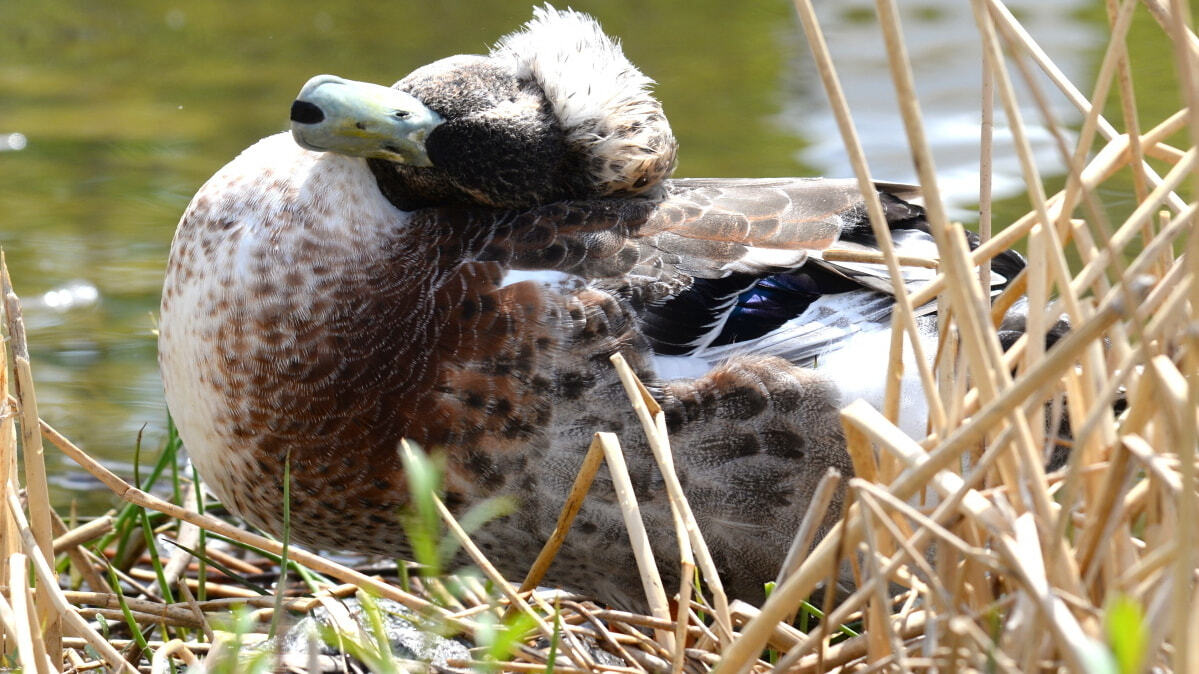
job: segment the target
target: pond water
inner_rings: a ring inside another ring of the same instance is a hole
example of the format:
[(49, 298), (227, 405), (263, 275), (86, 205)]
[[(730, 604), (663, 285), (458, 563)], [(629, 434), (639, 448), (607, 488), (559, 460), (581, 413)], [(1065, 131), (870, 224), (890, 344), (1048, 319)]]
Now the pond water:
[[(154, 322), (165, 260), (176, 222), (196, 188), (221, 165), (258, 138), (286, 128), (290, 101), (308, 76), (323, 72), (388, 84), (420, 65), (449, 54), (485, 51), (490, 43), (528, 18), (530, 1), (331, 3), (309, 0), (185, 3), (0, 0), (0, 148), (0, 236), (17, 290), (24, 298), (42, 417), (126, 476), (141, 432), (145, 449), (157, 452), (164, 436), (166, 414), (155, 359)], [(678, 176), (851, 175), (790, 3), (782, 1), (582, 1), (573, 6), (596, 15), (610, 33), (622, 36), (626, 53), (659, 83), (657, 90), (682, 146)], [(977, 38), (968, 1), (922, 0), (901, 4), (936, 162), (958, 217), (968, 220), (977, 192), (979, 71)], [(822, 2), (822, 18), (876, 178), (911, 181), (914, 176), (897, 113), (871, 1)], [(1101, 55), (1107, 25), (1100, 2), (1020, 0), (1011, 7), (1075, 82), (1089, 83)], [(110, 497), (54, 452), (48, 452), (58, 504), (80, 499), (85, 510), (109, 504)], [(1144, 45), (1133, 45), (1137, 68), (1153, 69), (1156, 29), (1142, 13)], [(997, 187), (1012, 193), (1022, 185), (1010, 151), (999, 153)], [(1043, 170), (1052, 173), (1059, 164), (1045, 133), (1034, 131)], [(1079, 115), (1059, 98), (1053, 98), (1058, 120), (1075, 125)], [(1005, 206), (1009, 218), (1027, 207), (1017, 199)]]

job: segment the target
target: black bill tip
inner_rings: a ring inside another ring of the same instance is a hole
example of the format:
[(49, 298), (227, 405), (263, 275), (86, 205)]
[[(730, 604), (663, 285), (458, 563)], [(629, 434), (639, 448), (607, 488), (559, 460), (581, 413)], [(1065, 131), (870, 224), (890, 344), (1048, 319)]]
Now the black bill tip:
[(300, 100), (295, 100), (291, 107), (290, 117), (291, 121), (304, 124), (315, 124), (321, 122), (325, 119), (324, 113), (318, 106), (308, 102)]

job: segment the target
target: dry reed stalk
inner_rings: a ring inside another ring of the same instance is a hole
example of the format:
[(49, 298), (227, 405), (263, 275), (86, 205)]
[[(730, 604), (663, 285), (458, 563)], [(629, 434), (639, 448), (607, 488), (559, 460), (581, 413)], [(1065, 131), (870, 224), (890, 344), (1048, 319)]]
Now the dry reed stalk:
[[(87, 644), (86, 640), (78, 637), (64, 636), (64, 647), (77, 650), (85, 648)], [(121, 649), (129, 647), (132, 641), (128, 639), (116, 638), (112, 638), (109, 643), (115, 648)], [(188, 644), (190, 649), (196, 652), (207, 652), (210, 645), (205, 643), (192, 642)], [(160, 648), (167, 642), (151, 639), (146, 641), (152, 649)], [(91, 668), (96, 668), (94, 664)]]
[[(585, 628), (579, 630), (600, 642), (608, 644), (616, 654), (628, 663), (632, 663), (640, 668), (632, 659), (622, 643), (603, 623), (603, 610), (591, 611), (578, 602), (562, 602), (562, 606), (577, 613), (584, 621)], [(631, 615), (634, 619), (644, 617), (618, 612), (619, 616), (611, 616), (617, 620), (628, 622)], [(665, 627), (669, 630), (669, 624)]]
[[(1138, 5), (1138, 0), (1124, 0), (1113, 20), (1110, 39), (1101, 62), (1094, 91), (1089, 102), (1089, 109), (1085, 115), (1073, 156), (1067, 163), (1067, 167), (1072, 168), (1082, 165), (1091, 148), (1098, 125), (1098, 119), (1119, 65), (1124, 61), (1124, 44), (1128, 30), (1131, 26), (1132, 10)], [(1080, 174), (1072, 169), (1068, 175), (1061, 218), (1065, 218), (1074, 208), (1080, 195)]]
[[(13, 661), (21, 657), (19, 641), (28, 630), (22, 626), (22, 622), (17, 616), (5, 595), (0, 592), (0, 631), (3, 635), (5, 647), (7, 652), (3, 655)], [(21, 553), (13, 553), (12, 558), (6, 557), (6, 561), (12, 561), (18, 558), (14, 556)], [(6, 564), (6, 574), (1, 578), (5, 579), (9, 577)]]
[[(841, 135), (866, 205), (872, 229), (885, 260), (896, 298), (896, 321), (902, 325), (911, 345), (925, 393), (934, 391), (934, 377), (924, 353), (914, 316), (914, 308), (919, 305), (910, 298), (904, 286), (897, 257), (883, 211), (844, 95), (825, 40), (810, 0), (793, 0), (798, 13)], [(943, 425), (945, 416), (941, 401), (936, 395), (928, 393), (929, 414), (934, 428)], [(893, 370), (896, 364), (893, 359), (889, 370)], [(897, 334), (893, 339), (903, 338)]]
[[(696, 566), (692, 545), (694, 539), (704, 545), (702, 535), (691, 512), (674, 467), (674, 461), (666, 432), (661, 408), (645, 389), (622, 356), (618, 353), (609, 358), (616, 370), (635, 413), (641, 422), (649, 445), (663, 478), (670, 504), (672, 520), (679, 549), (679, 590), (675, 597), (677, 609), (671, 654), (671, 674), (680, 674), (684, 664), (686, 637), (690, 613), (689, 609)], [(727, 624), (727, 600), (718, 574), (712, 580), (722, 609), (717, 613), (726, 617), (724, 621), (726, 636), (731, 636), (731, 626)]]
[[(1194, 647), (1193, 638), (1199, 630), (1199, 621), (1195, 609), (1195, 593), (1199, 590), (1193, 577), (1198, 555), (1195, 550), (1196, 536), (1192, 524), (1199, 513), (1199, 505), (1195, 492), (1197, 483), (1194, 462), (1199, 434), (1194, 417), (1199, 407), (1199, 334), (1193, 322), (1195, 318), (1193, 312), (1191, 328), (1184, 334), (1186, 375), (1176, 377), (1171, 363), (1160, 356), (1154, 359), (1154, 370), (1173, 393), (1170, 399), (1178, 405), (1174, 410), (1179, 418), (1169, 415), (1167, 421), (1176, 427), (1183, 493), (1180, 498), (1179, 519), (1184, 523), (1179, 542), (1180, 553), (1173, 574), (1175, 589), (1173, 613), (1175, 657), (1173, 661), (1176, 671), (1194, 671), (1199, 669), (1199, 648)], [(1176, 0), (1170, 4), (1174, 21), (1167, 30), (1173, 39), (1174, 52), (1183, 98), (1190, 112), (1190, 143), (1199, 147), (1199, 48), (1199, 42), (1190, 28), (1189, 6)], [(1192, 312), (1199, 310), (1199, 236), (1192, 236), (1187, 247), (1187, 265), (1189, 273), (1189, 295)], [(1192, 174), (1191, 187), (1193, 195), (1199, 194), (1199, 175)]]
[[(201, 625), (201, 629), (206, 639), (210, 642), (214, 639), (214, 630), (205, 615), (203, 609), (192, 594), (188, 585), (182, 578), (176, 585), (183, 603), (187, 605)], [(283, 605), (288, 606), (288, 602), (285, 601)]]
[[(989, 403), (966, 425), (958, 429), (917, 467), (909, 468), (892, 483), (889, 492), (901, 499), (907, 499), (932, 479), (971, 444), (978, 440), (1004, 416), (1041, 387), (1043, 381), (1056, 378), (1073, 363), (1078, 353), (1097, 337), (1122, 314), (1114, 298), (1110, 298), (1089, 322), (1062, 340), (1047, 358), (1025, 373), (997, 399)], [(843, 521), (835, 525), (794, 574), (782, 585), (777, 588), (761, 609), (761, 613), (742, 630), (741, 637), (725, 650), (720, 671), (747, 672), (757, 654), (765, 645), (773, 628), (802, 599), (812, 592), (817, 583), (833, 571), (841, 538), (853, 545), (860, 539), (862, 523), (857, 505), (849, 508)], [(898, 430), (898, 442), (913, 442)]]
[(595, 436), (591, 443), (561, 510), (554, 530), (531, 567), (519, 588), (520, 593), (535, 589), (552, 563), (561, 545), (569, 531), (570, 527), (584, 500), (603, 460), (603, 450), (599, 438)]
[[(642, 581), (644, 592), (652, 616), (665, 620), (669, 620), (670, 614), (667, 599), (649, 539), (643, 523), (630, 477), (616, 435), (609, 433), (597, 433), (604, 451), (605, 460), (608, 466), (618, 504), (621, 510)], [(655, 634), (660, 643), (666, 645), (669, 651), (682, 644), (676, 644), (673, 631), (657, 630)]]
[[(58, 584), (56, 575), (41, 550), (24, 513), (16, 494), (9, 491), (3, 504), (16, 520), (24, 555), (14, 555), (13, 564), (10, 564), (10, 574), (15, 566), (25, 567), (26, 560), (31, 561), (40, 590), (39, 597), (56, 611), (57, 615), (74, 634), (83, 636), (89, 643), (105, 660), (111, 668), (121, 671), (137, 671), (106, 642), (89, 624), (84, 621), (68, 602)], [(62, 654), (60, 650), (53, 653), (57, 655)]]
[[(821, 633), (806, 635), (797, 641), (793, 639), (787, 654), (778, 662), (778, 669), (785, 671), (811, 650), (821, 646), (826, 646), (827, 635)], [(849, 597), (841, 602), (834, 611), (825, 613), (824, 620), (825, 624), (837, 624), (846, 621), (869, 597), (873, 589), (869, 587), (861, 587)], [(889, 561), (880, 571), (885, 577), (895, 573), (906, 561), (903, 553)], [(930, 535), (928, 530), (918, 529), (911, 541), (911, 546), (918, 547), (928, 544)], [(768, 619), (761, 618), (759, 613), (755, 613), (755, 618), (749, 623), (761, 626), (768, 624)], [(939, 510), (943, 518), (949, 511), (949, 507)], [(721, 666), (724, 667), (729, 665), (727, 658)], [(776, 624), (775, 635), (779, 635), (779, 629)], [(772, 641), (772, 645), (779, 645)], [(934, 515), (934, 520), (939, 516)]]
[(697, 558), (705, 582), (713, 598), (716, 622), (721, 634), (721, 643), (731, 637), (732, 629), (728, 609), (728, 599), (715, 564), (675, 471), (663, 411), (634, 373), (620, 353), (612, 355), (611, 359), (633, 408), (641, 423), (649, 445), (661, 472), (670, 502), (680, 548), (682, 567), (680, 574), (681, 589), (679, 597), (681, 626), (686, 624), (684, 609), (689, 603), (692, 572)]
[[(859, 583), (860, 588), (869, 590), (865, 608), (863, 625), (867, 639), (867, 655), (869, 660), (877, 662), (891, 655), (897, 658), (896, 663), (901, 670), (909, 669), (904, 653), (905, 649), (898, 641), (889, 621), (890, 607), (887, 584), (877, 560), (884, 545), (876, 533), (875, 526), (878, 520), (871, 516), (871, 511), (867, 507), (863, 521), (863, 542), (859, 550), (866, 572), (864, 582)], [(851, 481), (851, 488), (858, 483)]]
[[(899, 96), (900, 108), (926, 204), (926, 216), (948, 274), (964, 279), (969, 278), (966, 270), (970, 264), (967, 258), (969, 254), (960, 243), (952, 239), (935, 177), (935, 169), (920, 120), (920, 114), (913, 91), (912, 75), (906, 54), (906, 48), (899, 33), (896, 8), (893, 4), (879, 0), (877, 7), (889, 56), (889, 63)], [(965, 322), (967, 343), (976, 348), (985, 341), (981, 338), (983, 328), (977, 312), (971, 310), (980, 308), (983, 302), (981, 290), (972, 284), (953, 284), (950, 288), (953, 308), (960, 322)], [(934, 397), (933, 377), (922, 375), (921, 380), (929, 397)], [(977, 370), (986, 362), (983, 352), (976, 352), (971, 357)], [(991, 348), (992, 361), (997, 361), (997, 349)], [(897, 286), (897, 294), (906, 295), (902, 287)], [(913, 331), (912, 342), (919, 342)], [(918, 360), (927, 361), (918, 355)]]
[(113, 525), (113, 518), (108, 515), (104, 515), (75, 528), (57, 535), (53, 540), (52, 548), (55, 555), (68, 551), (67, 548), (76, 547), (94, 540), (112, 531)]
[[(0, 250), (0, 282), (4, 298), (4, 313), (11, 358), (13, 391), (16, 399), (21, 432), (21, 455), (25, 461), (26, 499), (33, 534), (44, 557), (53, 559), (52, 510), (41, 435), (38, 430), (38, 412), (24, 323), (21, 313), (20, 302), (13, 288), (4, 256)], [(53, 654), (61, 653), (61, 619), (45, 601), (38, 601), (37, 607), (41, 628), (40, 638), (44, 640), (46, 652)]]
[[(1126, 37), (1114, 42), (1119, 50), (1117, 80), (1124, 126), (1126, 133), (1130, 140), (1130, 155), (1135, 196), (1138, 202), (1143, 201), (1148, 192), (1147, 181), (1143, 167), (1145, 152), (1140, 140), (1140, 124), (1133, 85), (1132, 67), (1130, 62)], [(1113, 35), (1118, 11), (1114, 0), (1105, 0), (1105, 8)], [(1147, 227), (1143, 234), (1146, 240), (1152, 236), (1152, 229)]]
[[(176, 604), (165, 604), (158, 602), (142, 600), (130, 597), (124, 597), (124, 603), (132, 610), (151, 617), (153, 621), (167, 622), (192, 627), (199, 627), (199, 622), (195, 620), (195, 614), (187, 607)], [(107, 593), (71, 591), (64, 591), (64, 598), (73, 605), (113, 609), (120, 609), (122, 599), (115, 594)]]
[[(781, 585), (785, 580), (799, 565), (801, 558), (811, 547), (822, 516), (828, 509), (842, 476), (835, 468), (830, 468), (817, 484), (808, 509), (793, 539), (783, 563), (776, 578), (776, 585)], [(794, 615), (784, 622), (789, 623), (793, 622)]]
[[(1062, 234), (1063, 242), (1073, 239), (1082, 259), (1088, 262), (1093, 259), (1096, 248), (1091, 230), (1106, 244), (1106, 232), (1110, 230), (1110, 224), (1093, 191), (1078, 189), (1085, 182), (1079, 168), (1085, 160), (1084, 147), (1089, 147), (1094, 135), (1094, 124), (1087, 129), (1075, 152), (1071, 153), (1064, 135), (1054, 119), (1050, 106), (1024, 58), (1016, 58), (1015, 62), (1055, 141), (1062, 159), (1067, 165), (1067, 185), (1064, 203), (1069, 202), (1072, 188), (1094, 223), (1093, 227), (1087, 228), (1087, 221), (1069, 217), (1069, 210), (1059, 209), (1055, 226)], [(1071, 404), (1067, 412), (1072, 415), (1090, 407), (1089, 391), (1093, 386), (1081, 386), (1078, 373), (1068, 373), (1065, 384)], [(1042, 255), (1051, 249), (1057, 287), (1068, 286), (1068, 274), (1064, 260), (1064, 252), (1057, 242), (1049, 241), (1050, 245), (1030, 246), (1030, 250)], [(1108, 340), (1113, 354), (1120, 356), (1128, 351), (1128, 337), (1122, 324), (1116, 323)], [(1077, 296), (1068, 289), (1061, 293), (1067, 312), (1079, 320), (1085, 320), (1086, 305), (1080, 305)], [(1042, 335), (1047, 321), (1057, 319), (1038, 311), (1030, 319), (1026, 337)], [(1085, 371), (1094, 378), (1102, 369), (1102, 353), (1097, 343), (1086, 353), (1091, 362)], [(1101, 68), (1097, 90), (1107, 87), (1105, 72), (1111, 56), (1120, 52), (1114, 48), (1120, 42), (1115, 33), (1105, 55), (1105, 66)], [(1049, 302), (1044, 284), (1028, 292), (1032, 306), (1044, 306)], [(1114, 31), (1126, 32), (1133, 4), (1125, 4)], [(1045, 425), (1045, 417), (1041, 408), (1034, 408), (1033, 429), (1037, 433)], [(1119, 257), (1114, 271), (1122, 278), (1128, 278)], [(1098, 451), (1094, 445), (1083, 443), (1074, 452)], [(1038, 355), (1042, 351), (1040, 338), (1030, 342)], [(1012, 45), (1011, 33), (1004, 32), (1003, 36), (1014, 51), (1020, 47)], [(1025, 354), (1026, 363), (1035, 360), (1037, 356), (1031, 350)], [(1107, 280), (1102, 278), (1098, 292), (1107, 292)], [(1053, 413), (1060, 414), (1060, 406), (1055, 402)], [(1051, 239), (1054, 232), (1052, 228), (1046, 231)], [(1084, 126), (1092, 121), (1089, 114)], [(1098, 92), (1093, 98), (1102, 101)]]
[[(799, 14), (844, 143), (859, 182), (859, 189), (864, 196), (872, 228), (893, 285), (896, 298), (884, 409), (889, 419), (898, 423), (900, 389), (903, 369), (903, 336), (907, 334), (929, 407), (929, 424), (934, 428), (944, 428), (947, 422), (945, 409), (938, 395), (933, 374), (915, 323), (914, 307), (922, 305), (907, 295), (899, 268), (901, 262), (894, 250), (889, 231), (873, 181), (830, 55), (810, 0), (796, 0), (795, 6)], [(877, 468), (871, 455), (861, 451), (862, 447), (851, 434), (846, 441), (858, 475), (876, 475)], [(934, 189), (923, 193), (939, 207), (939, 199)], [(886, 473), (890, 478), (891, 466), (886, 465)]]
[[(830, 261), (876, 263), (886, 263), (886, 257), (883, 253), (879, 252), (831, 248), (821, 252), (821, 258)], [(938, 269), (940, 264), (938, 259), (904, 255), (896, 255), (895, 259), (899, 266)]]
[[(982, 64), (981, 113), (980, 125), (979, 212), (978, 232), (981, 244), (989, 241), (992, 235), (992, 177), (994, 134), (994, 71), (984, 59)], [(991, 271), (988, 263), (979, 266), (979, 278), (980, 286), (985, 289), (991, 288)]]
[[(1001, 61), (997, 36), (992, 18), (979, 3), (975, 3), (976, 19), (984, 39), (984, 60), (991, 69), (1000, 86), (1001, 95), (1026, 184), (1039, 222), (1030, 232), (1028, 277), (1026, 293), (1031, 307), (1047, 306), (1050, 289), (1049, 278), (1042, 272), (1048, 268), (1056, 285), (1061, 286), (1067, 282), (1069, 274), (1062, 250), (1062, 241), (1070, 234), (1068, 213), (1072, 210), (1072, 195), (1079, 180), (1078, 171), (1070, 171), (1068, 183), (1060, 203), (1063, 207), (1051, 222), (1048, 204), (1010, 81), (1005, 71), (997, 66)], [(1070, 155), (1048, 105), (1022, 59), (1016, 58), (1016, 62), (1065, 161), (1069, 162)], [(1025, 364), (1033, 362), (1043, 354), (1043, 338), (1051, 318), (1038, 311), (1029, 312), (1026, 331), (1029, 346), (1024, 352)], [(1067, 312), (1077, 321), (1085, 318), (1075, 296), (1067, 294), (1063, 297)], [(1040, 431), (1044, 423), (1039, 409), (1030, 420), (1035, 442), (1039, 444)]]
[[(9, 363), (6, 349), (0, 349), (0, 390), (5, 393), (4, 403), (0, 405), (0, 486), (6, 496), (9, 490), (18, 491), (17, 475), (18, 471), (16, 430), (15, 423), (15, 409), (7, 400)], [(15, 519), (8, 513), (7, 508), (0, 508), (0, 578), (9, 578), (9, 559), (19, 552), (18, 534)], [(11, 628), (0, 629), (0, 657), (11, 657), (17, 653), (17, 645), (15, 641), (15, 631)], [(5, 610), (11, 611), (4, 602)], [(5, 598), (0, 593), (0, 600)]]
[[(893, 314), (891, 318), (891, 337), (889, 346), (886, 385), (884, 391), (883, 414), (899, 424), (901, 409), (901, 396), (905, 366), (903, 358), (904, 340), (900, 314)], [(889, 462), (884, 459), (879, 467), (880, 475), (890, 479), (897, 472), (896, 467)], [(926, 420), (926, 433), (931, 420)]]
[[(1048, 287), (1041, 274), (1045, 268), (1041, 261), (1048, 262), (1060, 285), (1066, 282), (1065, 261), (1048, 213), (1045, 196), (1026, 135), (1018, 104), (1006, 69), (999, 67), (1003, 59), (993, 25), (980, 0), (975, 0), (972, 4), (984, 46), (984, 59), (992, 68), (1023, 172), (1040, 226), (1034, 227), (1030, 239), (1030, 258), (1029, 272), (1030, 302), (1035, 307), (1044, 306)], [(972, 358), (971, 371), (975, 374), (983, 400), (993, 399), (1012, 383), (995, 339), (985, 320), (987, 313), (977, 298), (960, 293), (953, 303), (958, 309), (958, 326), (968, 347), (965, 352)], [(1044, 522), (1052, 516), (1044, 474), (1039, 468), (1036, 451), (1037, 442), (1031, 426), (1039, 426), (1039, 415), (1033, 415), (1032, 424), (1026, 416), (1016, 413), (1009, 419), (1016, 427), (1015, 466), (1006, 461), (1001, 464), (1003, 482), (1013, 487), (1019, 482), (1031, 480), (1027, 494), (1031, 497), (1025, 505)], [(904, 57), (901, 64), (891, 64), (901, 95), (910, 100), (904, 116), (912, 144), (918, 153), (927, 154), (922, 127), (918, 119), (910, 70)], [(1043, 350), (1044, 321), (1040, 311), (1030, 310), (1027, 329), (1033, 348), (1026, 353), (1039, 355)], [(891, 21), (884, 20), (884, 33), (901, 48), (902, 37), (898, 29), (898, 22), (891, 10)], [(1067, 553), (1063, 545), (1052, 545), (1050, 553), (1056, 563), (1064, 563)], [(1083, 318), (1076, 297), (1067, 299), (1074, 317)], [(935, 180), (931, 167), (923, 168), (922, 182)], [(967, 278), (965, 266), (951, 272), (959, 278)], [(1029, 367), (1035, 361), (1031, 359), (1025, 362)], [(880, 1), (880, 7), (890, 5)], [(1034, 246), (1039, 240), (1044, 246)]]
[(8, 584), (12, 600), (13, 626), (21, 662), (26, 669), (42, 674), (58, 669), (47, 662), (49, 655), (46, 650), (40, 627), (40, 619), (27, 577), (27, 567), (25, 554), (15, 553), (9, 569)]
[[(167, 564), (163, 568), (163, 577), (161, 583), (167, 587), (171, 587), (183, 580), (193, 556), (191, 551), (199, 549), (201, 537), (200, 528), (193, 524), (180, 521), (177, 535), (173, 542), (173, 548), (170, 553)], [(198, 511), (199, 507), (197, 491), (193, 489), (187, 489), (184, 494), (183, 507), (191, 511)]]
[[(1170, 170), (1160, 184), (1155, 188), (1146, 201), (1142, 202), (1122, 225), (1110, 236), (1108, 245), (1102, 250), (1076, 275), (1070, 286), (1076, 292), (1080, 293), (1093, 284), (1106, 272), (1114, 256), (1121, 254), (1126, 246), (1134, 240), (1143, 226), (1156, 212), (1167, 194), (1172, 194), (1181, 184), (1184, 179), (1194, 172), (1197, 151), (1193, 148), (1186, 153), (1183, 159)], [(1193, 212), (1196, 204), (1190, 204), (1181, 209), (1181, 213)]]
[[(124, 624), (127, 618), (132, 618), (138, 625), (147, 626), (152, 626), (159, 629), (174, 628), (199, 629), (203, 623), (190, 614), (185, 619), (166, 619), (162, 617), (162, 611), (156, 608), (151, 611), (144, 611), (131, 608), (125, 609), (119, 607), (113, 608), (78, 607), (79, 614), (93, 619), (98, 616), (102, 617), (110, 624)], [(146, 602), (152, 604), (157, 602)]]

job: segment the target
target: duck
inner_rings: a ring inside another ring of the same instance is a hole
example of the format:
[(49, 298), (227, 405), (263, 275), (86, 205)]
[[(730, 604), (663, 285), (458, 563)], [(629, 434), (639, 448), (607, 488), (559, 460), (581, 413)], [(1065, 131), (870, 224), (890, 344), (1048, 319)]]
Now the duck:
[[(807, 178), (672, 178), (678, 146), (651, 82), (589, 15), (546, 5), (484, 55), (456, 55), (418, 68), (390, 87), (323, 74), (309, 79), (290, 106), (291, 129), (252, 144), (197, 190), (177, 226), (166, 271), (159, 319), (159, 359), (167, 403), (191, 461), (212, 493), (245, 521), (277, 536), (282, 530), (285, 468), (290, 474), (290, 541), (311, 547), (404, 557), (412, 550), (398, 515), (411, 501), (399, 447), (403, 439), (445, 454), (445, 504), (456, 515), (491, 497), (511, 499), (512, 511), (483, 525), (472, 537), (503, 574), (521, 578), (549, 536), (595, 432), (612, 432), (620, 441), (664, 583), (677, 587), (679, 554), (663, 479), (610, 358), (620, 353), (664, 410), (678, 475), (729, 595), (756, 604), (776, 575), (822, 476), (831, 468), (853, 475), (838, 414), (842, 405), (883, 386), (894, 292), (883, 265), (824, 259), (830, 248), (872, 250), (877, 247), (857, 181)], [(640, 579), (611, 480), (602, 468), (544, 581), (620, 608), (644, 608)], [(890, 182), (875, 185), (900, 254), (936, 256), (916, 189)], [(1021, 271), (1024, 260), (1012, 251), (993, 261), (996, 288)], [(904, 410), (913, 434), (924, 432), (918, 393)], [(842, 513), (840, 490), (818, 520), (825, 531)], [(935, 306), (921, 307), (921, 330), (935, 340)], [(929, 269), (904, 269), (909, 288), (931, 281)]]

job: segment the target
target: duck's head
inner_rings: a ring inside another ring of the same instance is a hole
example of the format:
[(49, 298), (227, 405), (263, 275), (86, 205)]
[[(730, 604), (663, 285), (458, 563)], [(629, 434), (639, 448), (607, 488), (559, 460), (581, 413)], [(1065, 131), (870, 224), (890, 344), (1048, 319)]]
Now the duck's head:
[(574, 11), (559, 11), (548, 6), (534, 10), (534, 17), (522, 30), (502, 38), (488, 55), (456, 55), (419, 68), (389, 88), (328, 75), (315, 76), (306, 83), (291, 108), (292, 134), (301, 147), (366, 158), (385, 196), (404, 209), (438, 205), (481, 205), (514, 209), (559, 200), (643, 194), (655, 187), (673, 170), (676, 144), (660, 105), (648, 90), (652, 81), (635, 68), (592, 18)]
[(415, 97), (405, 92), (371, 83), (349, 80), (333, 75), (319, 75), (310, 79), (302, 88), (291, 108), (291, 127), (294, 140), (302, 147), (318, 152), (331, 151), (352, 156), (391, 161), (415, 167), (433, 166), (425, 147), (429, 134), (444, 122), (443, 118)]

